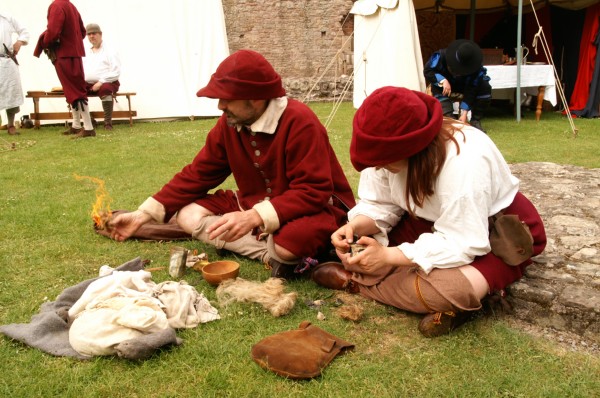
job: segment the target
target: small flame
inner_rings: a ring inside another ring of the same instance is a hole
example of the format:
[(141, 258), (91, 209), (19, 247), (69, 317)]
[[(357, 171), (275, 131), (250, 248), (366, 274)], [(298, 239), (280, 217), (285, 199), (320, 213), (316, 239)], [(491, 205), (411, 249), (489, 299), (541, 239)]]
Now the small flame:
[(105, 184), (103, 180), (93, 177), (75, 175), (75, 179), (80, 180), (86, 179), (93, 182), (97, 185), (96, 192), (96, 201), (93, 205), (91, 215), (95, 226), (99, 229), (105, 229), (109, 220), (112, 216), (112, 212), (110, 209), (110, 204), (112, 200), (105, 188)]

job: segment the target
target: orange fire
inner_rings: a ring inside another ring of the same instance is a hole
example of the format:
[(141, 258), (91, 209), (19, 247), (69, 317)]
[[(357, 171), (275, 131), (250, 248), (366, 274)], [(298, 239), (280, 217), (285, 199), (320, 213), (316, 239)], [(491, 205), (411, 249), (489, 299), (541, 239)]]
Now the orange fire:
[(103, 180), (93, 177), (75, 175), (75, 179), (80, 180), (86, 179), (93, 182), (97, 185), (96, 192), (96, 202), (93, 204), (91, 216), (97, 229), (103, 229), (107, 228), (107, 224), (112, 216), (112, 212), (110, 209), (110, 204), (112, 200), (105, 188), (105, 184)]

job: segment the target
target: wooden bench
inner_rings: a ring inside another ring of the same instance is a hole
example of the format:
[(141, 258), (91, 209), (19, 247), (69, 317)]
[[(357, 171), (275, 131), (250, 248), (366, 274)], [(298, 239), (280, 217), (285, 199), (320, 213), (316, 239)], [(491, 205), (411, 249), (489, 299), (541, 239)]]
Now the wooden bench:
[[(28, 98), (32, 98), (34, 106), (34, 112), (30, 114), (30, 118), (34, 121), (34, 129), (40, 129), (40, 120), (67, 120), (72, 119), (72, 112), (40, 112), (40, 99), (46, 99), (50, 98), (57, 99), (65, 99), (64, 92), (28, 91), (26, 97)], [(117, 92), (114, 97), (126, 97), (127, 100), (128, 110), (117, 110), (113, 111), (112, 118), (128, 118), (129, 120), (130, 127), (133, 126), (133, 117), (137, 115), (137, 111), (131, 109), (131, 97), (137, 94), (134, 92)], [(101, 111), (89, 111), (92, 118), (103, 118), (105, 114)], [(89, 98), (99, 97), (96, 95), (88, 95)]]

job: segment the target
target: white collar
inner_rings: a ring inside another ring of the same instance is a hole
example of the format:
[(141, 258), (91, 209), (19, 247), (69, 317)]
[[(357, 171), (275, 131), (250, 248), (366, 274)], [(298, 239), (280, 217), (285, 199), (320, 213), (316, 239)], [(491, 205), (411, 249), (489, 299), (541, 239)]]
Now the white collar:
[[(265, 111), (258, 120), (257, 120), (248, 127), (250, 131), (259, 132), (269, 134), (274, 134), (280, 118), (287, 106), (288, 100), (286, 96), (275, 98), (270, 100)], [(242, 126), (237, 126), (238, 132)]]

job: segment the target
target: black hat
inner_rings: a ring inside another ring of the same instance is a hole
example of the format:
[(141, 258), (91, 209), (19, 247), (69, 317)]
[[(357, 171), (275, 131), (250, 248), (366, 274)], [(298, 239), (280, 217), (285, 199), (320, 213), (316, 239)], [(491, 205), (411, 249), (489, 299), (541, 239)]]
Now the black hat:
[(446, 49), (446, 61), (450, 70), (453, 75), (468, 75), (473, 73), (479, 69), (482, 66), (483, 56), (481, 49), (477, 44), (470, 40), (460, 39), (452, 42)]

